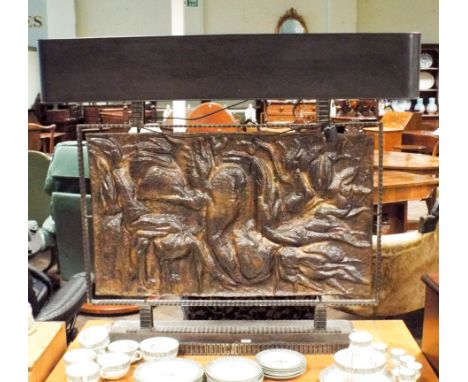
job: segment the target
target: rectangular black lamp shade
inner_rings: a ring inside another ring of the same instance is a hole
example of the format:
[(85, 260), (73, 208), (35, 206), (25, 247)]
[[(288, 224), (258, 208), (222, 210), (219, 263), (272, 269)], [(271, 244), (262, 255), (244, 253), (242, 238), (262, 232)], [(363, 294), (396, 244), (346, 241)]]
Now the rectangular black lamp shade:
[(259, 35), (213, 35), (191, 36), (52, 39), (39, 41), (39, 51), (43, 102), (48, 103), (106, 101), (202, 99), (264, 99), (357, 98), (414, 98), (418, 97), (420, 38), (420, 33), (365, 34), (353, 33), (349, 34), (281, 34)]

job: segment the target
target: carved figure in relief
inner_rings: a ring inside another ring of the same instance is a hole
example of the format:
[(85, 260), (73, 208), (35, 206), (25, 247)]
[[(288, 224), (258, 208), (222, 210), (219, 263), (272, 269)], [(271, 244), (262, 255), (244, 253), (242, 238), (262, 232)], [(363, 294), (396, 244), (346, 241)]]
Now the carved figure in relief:
[[(320, 294), (326, 292), (349, 293), (351, 285), (368, 285), (362, 258), (346, 255), (346, 251), (361, 253), (370, 249), (370, 232), (360, 215), (371, 214), (371, 189), (362, 183), (361, 160), (317, 139), (296, 138), (278, 142), (255, 137), (227, 141), (225, 136), (198, 136), (183, 138), (173, 136), (151, 135), (141, 140), (134, 136), (118, 142), (114, 137), (90, 139), (91, 167), (102, 176), (92, 184), (95, 212), (104, 216), (96, 231), (104, 236), (110, 231), (121, 236), (124, 245), (117, 249), (119, 259), (131, 269), (124, 286), (139, 293), (210, 295), (218, 293), (271, 294), (306, 291)], [(102, 252), (104, 258), (112, 258), (105, 246), (97, 245), (97, 252)]]

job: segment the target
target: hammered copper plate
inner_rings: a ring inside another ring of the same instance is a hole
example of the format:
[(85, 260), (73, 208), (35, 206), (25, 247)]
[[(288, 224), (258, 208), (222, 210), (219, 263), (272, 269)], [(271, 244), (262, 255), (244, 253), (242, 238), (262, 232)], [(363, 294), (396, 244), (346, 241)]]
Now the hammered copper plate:
[(87, 139), (89, 149), (93, 212), (94, 256), (96, 276), (96, 295), (130, 297), (155, 296), (191, 296), (214, 297), (313, 295), (332, 295), (363, 298), (370, 297), (372, 275), (371, 246), (373, 213), (372, 194), (372, 174), (373, 146), (372, 139), (362, 134), (339, 135), (335, 142), (327, 142), (321, 133), (259, 134), (197, 134), (170, 136), (159, 134), (88, 134)]

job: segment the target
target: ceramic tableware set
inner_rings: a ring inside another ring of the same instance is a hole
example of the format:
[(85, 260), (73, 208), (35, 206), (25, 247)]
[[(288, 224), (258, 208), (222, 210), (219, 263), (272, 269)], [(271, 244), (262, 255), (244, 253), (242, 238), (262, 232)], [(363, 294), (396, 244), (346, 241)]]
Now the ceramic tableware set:
[[(81, 348), (68, 351), (64, 357), (66, 369), (67, 382), (98, 382), (101, 378), (107, 380), (119, 380), (129, 372), (131, 364), (144, 358), (146, 362), (174, 360), (177, 355), (179, 344), (177, 340), (167, 337), (155, 337), (139, 342), (127, 339), (111, 342), (109, 335), (109, 325), (103, 325), (85, 329), (79, 335), (77, 340)], [(202, 380), (198, 377), (191, 379), (173, 379), (177, 381), (198, 382)], [(150, 374), (144, 371), (141, 381), (146, 382), (154, 380), (145, 378)], [(184, 366), (177, 366), (183, 374)], [(192, 364), (192, 369), (196, 368)], [(188, 376), (189, 371), (185, 371)], [(164, 367), (163, 363), (160, 367)]]
[(406, 381), (413, 382), (418, 381), (421, 375), (422, 364), (416, 361), (414, 356), (407, 354), (405, 350), (399, 348), (395, 348), (390, 351), (391, 359), (390, 365), (391, 367), (391, 373), (395, 382)]
[(357, 331), (350, 334), (349, 338), (350, 342), (349, 347), (338, 351), (334, 356), (335, 363), (322, 371), (319, 376), (320, 382), (401, 382), (405, 381), (412, 382), (416, 382), (420, 376), (422, 365), (416, 361), (413, 356), (407, 354), (404, 349), (394, 348), (387, 352), (388, 347), (385, 343), (379, 342), (372, 342), (372, 337), (370, 333), (363, 331)]
[(300, 353), (292, 350), (284, 349), (269, 349), (261, 352), (256, 355), (256, 359), (259, 365), (262, 367), (265, 377), (277, 380), (290, 379), (301, 375), (305, 372), (307, 365), (305, 357)]

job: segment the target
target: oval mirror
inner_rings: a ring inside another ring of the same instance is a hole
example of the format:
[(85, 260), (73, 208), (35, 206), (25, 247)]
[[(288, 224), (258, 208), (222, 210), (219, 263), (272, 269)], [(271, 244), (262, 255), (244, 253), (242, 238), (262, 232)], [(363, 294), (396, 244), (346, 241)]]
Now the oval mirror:
[(280, 18), (275, 29), (275, 33), (289, 34), (294, 33), (309, 33), (305, 22), (302, 16), (300, 16), (294, 8), (291, 8)]

